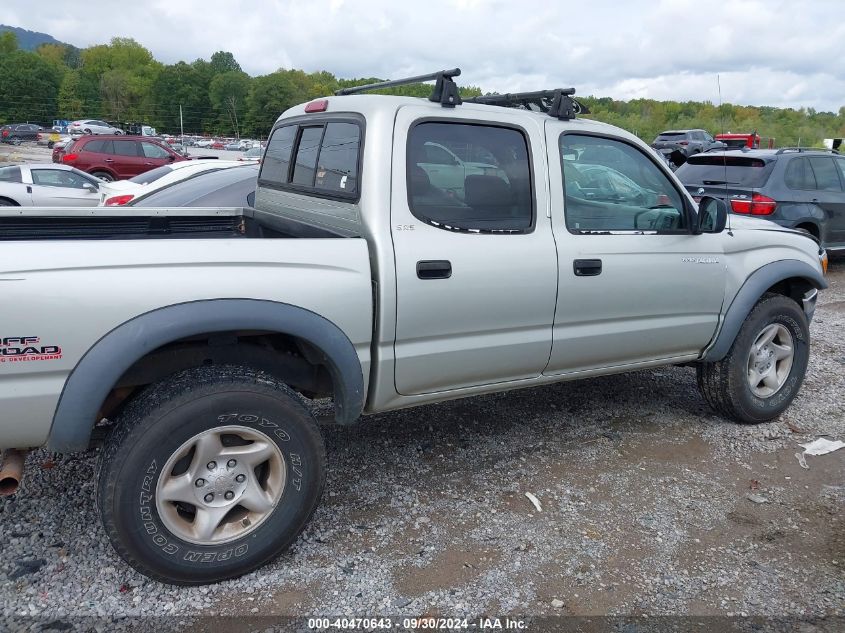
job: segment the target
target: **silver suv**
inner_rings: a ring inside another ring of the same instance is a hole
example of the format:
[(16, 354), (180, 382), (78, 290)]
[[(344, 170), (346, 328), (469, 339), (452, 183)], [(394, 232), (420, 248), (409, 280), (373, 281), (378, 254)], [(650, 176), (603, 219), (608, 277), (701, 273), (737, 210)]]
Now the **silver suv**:
[(581, 118), (571, 89), (460, 100), (453, 69), (422, 78), (437, 80), (430, 99), (344, 93), (291, 108), (274, 124), (258, 177), (254, 208), (15, 209), (0, 223), (0, 280), (5, 300), (0, 325), (0, 445), (9, 449), (3, 491), (12, 492), (21, 478), (22, 450), (43, 445), (60, 452), (83, 451), (104, 436), (96, 498), (106, 534), (122, 557), (141, 572), (164, 583), (199, 584), (237, 576), (267, 563), (295, 540), (320, 501), (326, 474), (326, 453), (310, 399), (331, 397), (335, 413), (323, 421), (351, 425), (362, 415), (480, 394), (664, 365), (694, 365), (703, 396), (720, 414), (743, 423), (768, 421), (787, 409), (802, 384), (810, 352), (809, 327), (818, 290), (826, 287), (823, 254), (807, 234), (736, 216), (726, 231), (726, 203), (706, 196), (698, 206), (647, 145), (621, 129)]

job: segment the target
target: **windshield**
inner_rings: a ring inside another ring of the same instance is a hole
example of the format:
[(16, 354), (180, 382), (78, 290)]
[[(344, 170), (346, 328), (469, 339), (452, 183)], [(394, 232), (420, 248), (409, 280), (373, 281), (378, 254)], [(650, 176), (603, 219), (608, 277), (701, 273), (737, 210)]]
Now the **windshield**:
[(725, 184), (736, 185), (753, 188), (758, 188), (764, 185), (774, 166), (774, 161), (767, 162), (759, 158), (740, 156), (706, 155), (697, 155), (692, 157), (674, 173), (685, 184), (707, 184), (718, 185)]

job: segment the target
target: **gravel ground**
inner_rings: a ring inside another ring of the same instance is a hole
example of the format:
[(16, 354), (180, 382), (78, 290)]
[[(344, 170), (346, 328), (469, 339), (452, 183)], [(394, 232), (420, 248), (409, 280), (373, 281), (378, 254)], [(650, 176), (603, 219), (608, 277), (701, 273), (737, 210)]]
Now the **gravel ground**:
[[(206, 587), (176, 588), (149, 581), (124, 564), (109, 547), (93, 506), (95, 455), (55, 457), (41, 450), (30, 455), (24, 484), (18, 495), (0, 500), (0, 601), (3, 615), (73, 616), (357, 614), (472, 616), (484, 614), (581, 615), (726, 615), (820, 617), (845, 616), (845, 450), (807, 459), (809, 470), (798, 466), (798, 444), (823, 436), (845, 440), (845, 259), (832, 262), (829, 291), (823, 293), (812, 328), (813, 344), (809, 374), (795, 403), (780, 420), (754, 427), (737, 425), (714, 416), (698, 394), (692, 368), (665, 368), (450, 402), (366, 418), (357, 428), (325, 428), (330, 468), (324, 501), (300, 540), (274, 563), (243, 578)], [(543, 512), (536, 510), (524, 493), (536, 495)]]

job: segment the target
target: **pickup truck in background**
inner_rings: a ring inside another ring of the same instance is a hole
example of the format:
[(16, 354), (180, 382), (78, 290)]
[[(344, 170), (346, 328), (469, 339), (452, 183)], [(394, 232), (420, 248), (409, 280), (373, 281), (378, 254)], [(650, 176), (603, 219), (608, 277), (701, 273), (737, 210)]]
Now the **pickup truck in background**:
[(751, 149), (757, 149), (761, 148), (761, 142), (767, 149), (773, 149), (775, 145), (775, 139), (770, 137), (762, 138), (756, 131), (751, 133), (723, 133), (715, 135), (715, 140), (724, 143), (725, 146), (730, 149), (745, 147)]
[(809, 326), (818, 290), (825, 287), (825, 256), (810, 236), (766, 222), (736, 217), (726, 232), (726, 203), (706, 196), (698, 205), (646, 144), (619, 128), (576, 117), (581, 110), (570, 89), (461, 99), (454, 82), (458, 69), (404, 81), (437, 80), (430, 99), (352, 93), (400, 82), (360, 87), (289, 109), (274, 124), (258, 177), (255, 209), (6, 209), (0, 223), (0, 283), (5, 299), (0, 325), (0, 446), (8, 449), (0, 489), (12, 493), (20, 479), (23, 450), (44, 445), (54, 452), (85, 451), (102, 438), (97, 501), (105, 531), (121, 557), (141, 572), (164, 583), (199, 584), (231, 578), (262, 566), (294, 542), (318, 505), (325, 482), (326, 452), (309, 400), (329, 396), (335, 413), (323, 422), (350, 425), (363, 415), (457, 398), (665, 365), (693, 366), (704, 398), (722, 415), (746, 424), (770, 420), (788, 408), (801, 386), (809, 356)]

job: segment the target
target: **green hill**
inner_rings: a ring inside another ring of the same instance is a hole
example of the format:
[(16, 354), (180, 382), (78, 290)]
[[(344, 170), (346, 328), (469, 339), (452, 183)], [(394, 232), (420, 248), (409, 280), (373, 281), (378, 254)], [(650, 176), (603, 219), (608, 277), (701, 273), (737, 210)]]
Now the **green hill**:
[(24, 50), (34, 51), (39, 46), (43, 44), (66, 44), (57, 40), (49, 34), (27, 30), (22, 28), (5, 25), (0, 24), (0, 33), (7, 31), (13, 32), (17, 37), (20, 48)]

